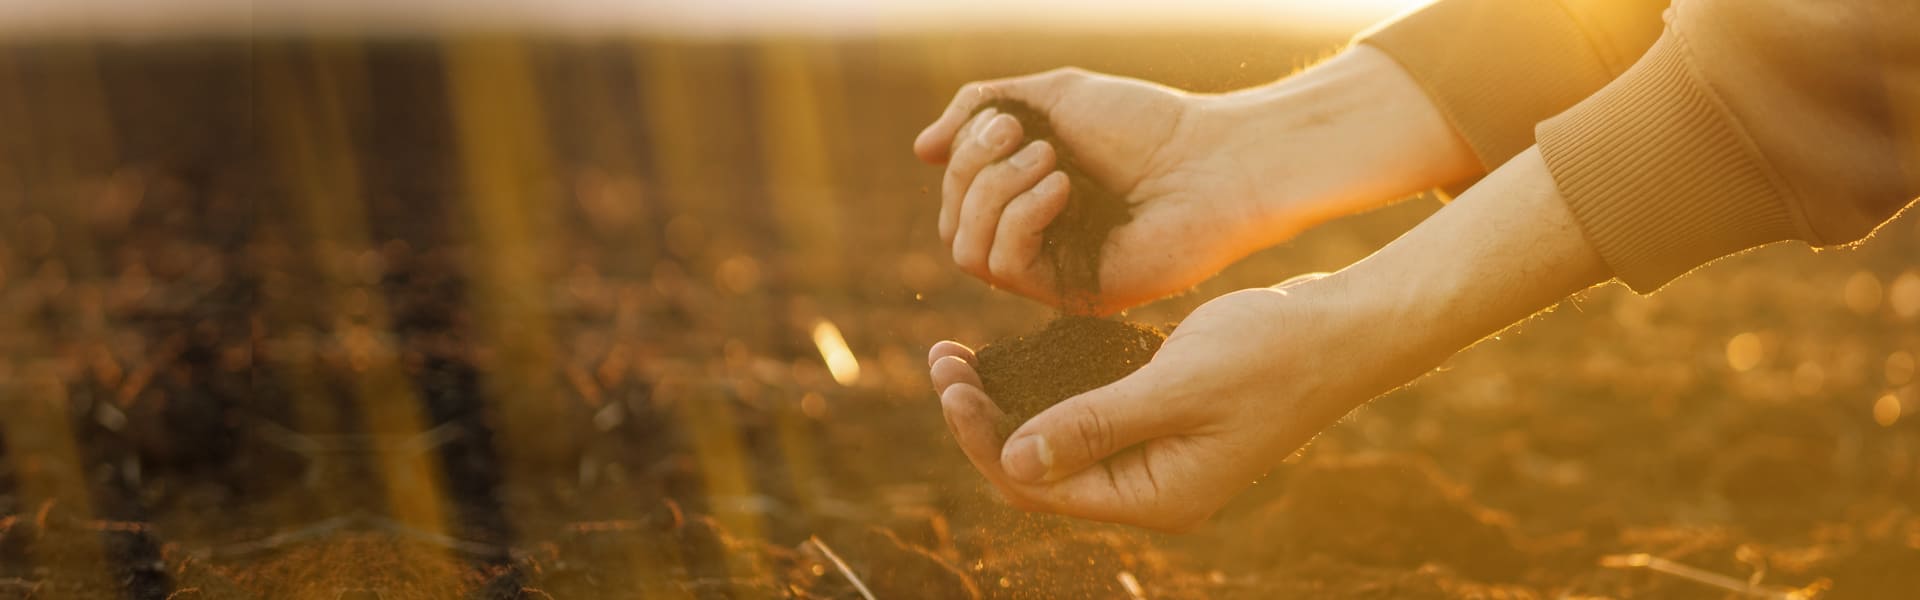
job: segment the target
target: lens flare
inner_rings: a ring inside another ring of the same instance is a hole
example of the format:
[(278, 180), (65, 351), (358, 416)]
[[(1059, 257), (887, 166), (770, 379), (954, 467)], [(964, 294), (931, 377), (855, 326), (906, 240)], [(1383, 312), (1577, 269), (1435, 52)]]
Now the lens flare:
[(852, 386), (858, 381), (860, 374), (860, 366), (855, 356), (846, 343), (839, 329), (829, 321), (821, 318), (813, 327), (812, 338), (835, 381), (844, 386)]

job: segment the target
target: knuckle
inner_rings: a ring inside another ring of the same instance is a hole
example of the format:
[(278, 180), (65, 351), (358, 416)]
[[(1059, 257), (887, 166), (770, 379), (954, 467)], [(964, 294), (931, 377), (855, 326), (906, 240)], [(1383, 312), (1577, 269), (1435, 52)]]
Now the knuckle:
[(1011, 194), (1009, 188), (1013, 178), (1015, 167), (1008, 162), (1002, 161), (987, 166), (981, 169), (970, 186), (970, 192), (976, 194), (989, 195), (1003, 198)]
[(950, 166), (944, 173), (942, 185), (944, 196), (950, 198), (958, 198), (965, 192), (967, 180), (961, 170), (956, 166)]
[(980, 253), (964, 244), (956, 244), (953, 249), (953, 261), (963, 270), (978, 277), (988, 274), (984, 257), (980, 256)]
[(1009, 252), (1003, 251), (993, 252), (989, 259), (988, 264), (989, 270), (995, 277), (1005, 280), (1015, 279), (1019, 274), (1020, 269), (1018, 262)]
[(1076, 432), (1085, 448), (1094, 455), (1103, 456), (1111, 452), (1114, 441), (1114, 434), (1111, 421), (1088, 404), (1082, 403), (1077, 406), (1078, 413), (1074, 421)]
[(973, 81), (962, 86), (958, 95), (958, 104), (970, 113), (977, 113), (983, 104), (993, 99), (996, 91), (992, 82), (988, 81)]

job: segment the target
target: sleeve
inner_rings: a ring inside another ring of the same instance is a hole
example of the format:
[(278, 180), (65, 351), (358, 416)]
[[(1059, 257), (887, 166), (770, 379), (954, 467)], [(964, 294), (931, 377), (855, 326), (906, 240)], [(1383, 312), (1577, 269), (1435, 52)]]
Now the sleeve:
[(1673, 7), (1665, 32), (1636, 64), (1593, 96), (1537, 126), (1537, 140), (1556, 183), (1591, 244), (1623, 283), (1644, 294), (1717, 257), (1775, 241), (1802, 240), (1821, 247), (1860, 241), (1920, 195), (1920, 32), (1920, 3), (1909, 0), (1681, 0)]
[(1669, 0), (1440, 0), (1360, 35), (1356, 41), (1382, 50), (1408, 70), (1478, 157), (1485, 173), (1535, 143), (1534, 124), (1569, 108), (1607, 84), (1634, 63), (1661, 33), (1661, 15)]

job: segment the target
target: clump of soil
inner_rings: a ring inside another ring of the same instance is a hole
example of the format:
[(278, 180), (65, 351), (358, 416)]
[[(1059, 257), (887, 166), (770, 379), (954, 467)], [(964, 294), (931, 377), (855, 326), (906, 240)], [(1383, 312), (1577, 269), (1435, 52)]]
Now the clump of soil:
[(1159, 350), (1165, 335), (1147, 325), (1090, 317), (1069, 315), (1054, 320), (1039, 332), (1002, 339), (979, 350), (977, 368), (985, 392), (1006, 413), (1000, 432), (1003, 436), (1041, 411), (1075, 395), (1112, 383), (1140, 368)]
[(1061, 307), (1065, 312), (1077, 314), (1091, 312), (1090, 298), (1100, 290), (1101, 251), (1112, 230), (1131, 221), (1130, 207), (1122, 197), (1111, 192), (1086, 175), (1072, 157), (1069, 148), (1059, 143), (1046, 116), (1023, 102), (1003, 99), (986, 102), (976, 112), (990, 108), (1013, 117), (1021, 123), (1026, 140), (1046, 140), (1055, 149), (1056, 169), (1065, 173), (1069, 180), (1069, 198), (1064, 209), (1043, 232), (1043, 248), (1055, 275)]

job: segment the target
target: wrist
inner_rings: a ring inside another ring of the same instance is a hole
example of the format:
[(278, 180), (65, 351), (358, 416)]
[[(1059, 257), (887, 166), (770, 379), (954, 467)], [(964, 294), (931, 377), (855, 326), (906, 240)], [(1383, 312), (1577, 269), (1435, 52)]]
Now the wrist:
[(1247, 211), (1269, 234), (1268, 244), (1281, 241), (1302, 230), (1336, 218), (1376, 208), (1407, 196), (1480, 175), (1478, 160), (1419, 85), (1394, 59), (1369, 46), (1356, 46), (1320, 65), (1268, 85), (1221, 95), (1196, 97), (1194, 129), (1208, 151), (1219, 155), (1248, 180)]
[[(1273, 394), (1279, 413), (1290, 415), (1283, 423), (1303, 428), (1297, 431), (1275, 430), (1293, 446), (1368, 401), (1397, 387), (1438, 365), (1448, 354), (1434, 327), (1424, 324), (1432, 313), (1415, 303), (1406, 302), (1387, 282), (1350, 269), (1329, 274), (1298, 277), (1270, 288), (1275, 298), (1272, 314), (1260, 321), (1270, 325), (1255, 331), (1277, 345), (1266, 354), (1283, 357), (1286, 363), (1285, 392)], [(1406, 319), (1421, 319), (1423, 323), (1413, 324)]]
[(1386, 247), (1337, 274), (1351, 286), (1364, 287), (1383, 304), (1382, 322), (1393, 323), (1395, 329), (1418, 331), (1421, 344), (1439, 360), (1559, 302), (1563, 298), (1609, 279), (1609, 271), (1586, 241), (1536, 149), (1528, 149), (1503, 166), (1446, 207)]

